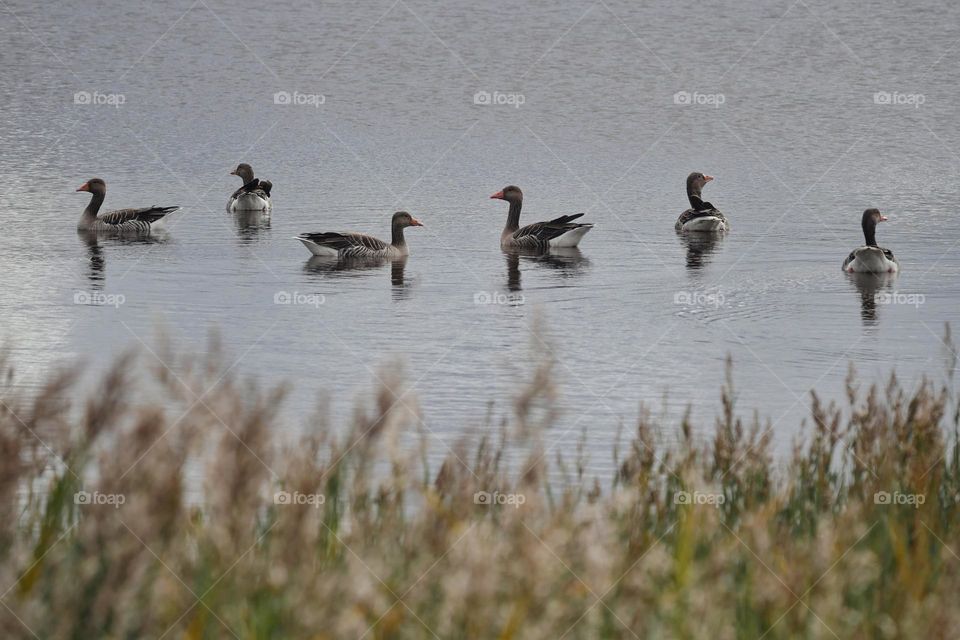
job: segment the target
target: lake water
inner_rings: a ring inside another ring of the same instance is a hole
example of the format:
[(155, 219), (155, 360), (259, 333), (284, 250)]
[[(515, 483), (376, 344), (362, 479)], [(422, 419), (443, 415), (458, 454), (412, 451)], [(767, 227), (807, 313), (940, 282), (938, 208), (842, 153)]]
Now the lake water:
[[(740, 410), (769, 417), (781, 452), (798, 432), (810, 388), (839, 400), (850, 362), (865, 382), (884, 378), (894, 368), (907, 382), (944, 374), (943, 326), (957, 317), (960, 277), (958, 197), (960, 6), (952, 3), (698, 2), (602, 0), (562, 4), (415, 0), (274, 4), (201, 0), (170, 3), (48, 4), (17, 1), (6, 4), (0, 46), (3, 79), (0, 291), (3, 331), (28, 388), (58, 364), (81, 356), (100, 366), (125, 347), (151, 341), (159, 324), (183, 350), (203, 351), (210, 330), (219, 328), (235, 371), (272, 383), (288, 379), (297, 386), (287, 409), (291, 431), (301, 427), (320, 389), (332, 394), (334, 414), (344, 419), (371, 388), (378, 365), (401, 356), (436, 457), (462, 437), (480, 434), (491, 401), (494, 425), (511, 412), (510, 399), (548, 349), (556, 354), (563, 415), (547, 441), (566, 452), (586, 430), (592, 471), (607, 473), (614, 434), (633, 423), (642, 402), (674, 419), (691, 403), (701, 437), (711, 432), (727, 355), (732, 355)], [(304, 231), (358, 230), (389, 238), (389, 215), (402, 208), (427, 224), (407, 232), (411, 254), (406, 264), (349, 270), (314, 264), (293, 236)], [(584, 210), (596, 226), (574, 254), (541, 258), (505, 255), (497, 245), (507, 205), (488, 196), (509, 183), (524, 189), (526, 223)], [(75, 223), (89, 197), (73, 190), (94, 175), (110, 185), (105, 208), (180, 204), (154, 243), (106, 241), (91, 246), (76, 236)], [(862, 244), (859, 215), (873, 205), (891, 218), (877, 230), (880, 243), (895, 250), (903, 271), (896, 279), (855, 281), (839, 270), (846, 253)], [(734, 230), (716, 243), (678, 238), (672, 224), (686, 205), (683, 180), (693, 170), (714, 175), (703, 195), (727, 214)], [(239, 181), (228, 173), (241, 160), (274, 183), (274, 212), (268, 224), (234, 218), (223, 207)], [(94, 293), (123, 304), (83, 305)], [(530, 337), (539, 316), (545, 328), (544, 343)], [(274, 304), (278, 293), (305, 304)]]

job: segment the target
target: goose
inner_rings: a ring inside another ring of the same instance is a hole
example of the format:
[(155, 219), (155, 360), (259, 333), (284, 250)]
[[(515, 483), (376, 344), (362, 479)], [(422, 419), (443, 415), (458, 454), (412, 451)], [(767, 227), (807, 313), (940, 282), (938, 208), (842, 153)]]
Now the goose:
[(713, 204), (702, 200), (701, 193), (704, 186), (715, 178), (698, 172), (693, 172), (688, 177), (686, 183), (687, 194), (691, 207), (680, 215), (675, 225), (676, 231), (688, 231), (709, 232), (726, 231), (730, 229), (729, 223), (720, 211), (715, 208)]
[(247, 211), (269, 212), (273, 205), (270, 198), (270, 192), (272, 188), (272, 181), (255, 179), (252, 168), (249, 164), (241, 163), (229, 174), (240, 177), (244, 182), (243, 186), (233, 193), (227, 203), (228, 212)]
[(335, 257), (339, 259), (356, 258), (387, 258), (392, 259), (407, 256), (409, 252), (404, 236), (404, 229), (408, 227), (423, 227), (422, 223), (407, 212), (399, 211), (392, 216), (392, 238), (389, 244), (372, 236), (355, 232), (336, 233), (332, 232), (305, 233), (295, 237), (315, 256)]
[(509, 185), (489, 198), (507, 201), (510, 205), (506, 225), (501, 235), (501, 248), (541, 249), (558, 248), (564, 247), (569, 248), (576, 247), (585, 234), (593, 228), (593, 224), (572, 222), (586, 214), (582, 213), (562, 216), (549, 221), (535, 223), (519, 228), (519, 222), (523, 199), (522, 191), (517, 186)]
[(878, 209), (871, 208), (864, 211), (861, 222), (865, 240), (865, 245), (852, 251), (845, 260), (842, 267), (846, 272), (855, 273), (895, 273), (899, 271), (899, 263), (891, 250), (877, 246), (875, 235), (876, 225), (880, 222), (887, 221), (887, 217), (883, 216)]
[(151, 225), (170, 213), (179, 209), (179, 206), (165, 207), (154, 206), (136, 209), (123, 209), (105, 212), (98, 215), (99, 210), (105, 198), (106, 192), (106, 186), (105, 181), (99, 178), (92, 178), (76, 189), (77, 192), (88, 192), (92, 194), (90, 202), (82, 214), (78, 223), (78, 231), (136, 234), (148, 234), (151, 230)]

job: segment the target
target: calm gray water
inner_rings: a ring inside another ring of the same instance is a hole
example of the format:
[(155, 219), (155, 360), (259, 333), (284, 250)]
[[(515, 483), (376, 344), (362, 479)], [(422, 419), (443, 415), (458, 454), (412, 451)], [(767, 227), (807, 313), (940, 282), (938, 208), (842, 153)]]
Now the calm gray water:
[[(675, 417), (691, 402), (702, 434), (712, 428), (727, 354), (733, 356), (740, 409), (770, 417), (781, 450), (798, 432), (810, 388), (837, 399), (851, 361), (865, 382), (883, 378), (894, 368), (908, 382), (926, 373), (943, 378), (943, 323), (955, 319), (960, 285), (958, 197), (960, 6), (945, 2), (684, 2), (494, 2), (402, 0), (279, 4), (201, 0), (168, 3), (50, 4), (6, 2), (0, 37), (3, 224), (0, 287), (4, 339), (12, 346), (25, 386), (77, 355), (99, 364), (163, 326), (181, 349), (203, 351), (209, 331), (218, 327), (237, 371), (268, 382), (293, 381), (289, 428), (298, 429), (321, 389), (333, 394), (335, 415), (344, 417), (373, 384), (372, 370), (397, 355), (403, 358), (436, 456), (465, 434), (476, 435), (491, 400), (496, 423), (510, 412), (509, 398), (548, 348), (555, 350), (564, 414), (550, 440), (565, 452), (586, 429), (593, 469), (604, 470), (618, 426), (633, 424), (641, 402)], [(315, 264), (293, 236), (303, 231), (362, 230), (387, 238), (390, 213), (408, 209), (428, 226), (407, 232), (412, 254), (406, 264), (348, 271)], [(596, 225), (577, 254), (543, 258), (505, 256), (497, 246), (507, 204), (487, 197), (511, 182), (524, 188), (526, 222), (584, 210)], [(74, 224), (89, 197), (73, 190), (94, 175), (110, 185), (105, 208), (181, 204), (154, 243), (103, 241), (92, 247), (77, 237)], [(673, 222), (686, 205), (683, 180), (691, 170), (715, 175), (704, 196), (726, 212), (734, 230), (720, 241), (691, 243), (675, 235)], [(902, 261), (896, 279), (854, 281), (839, 270), (846, 253), (863, 243), (858, 216), (871, 205), (890, 216), (877, 235)], [(223, 207), (239, 181), (227, 173), (241, 160), (274, 182), (274, 213), (268, 224), (235, 219)], [(124, 297), (121, 306), (75, 304), (91, 293)], [(538, 315), (545, 321), (547, 348), (529, 337)], [(284, 292), (322, 305), (273, 303)], [(78, 91), (93, 101), (124, 104), (75, 104)], [(302, 104), (275, 104), (277, 91)], [(514, 304), (476, 304), (485, 295)]]

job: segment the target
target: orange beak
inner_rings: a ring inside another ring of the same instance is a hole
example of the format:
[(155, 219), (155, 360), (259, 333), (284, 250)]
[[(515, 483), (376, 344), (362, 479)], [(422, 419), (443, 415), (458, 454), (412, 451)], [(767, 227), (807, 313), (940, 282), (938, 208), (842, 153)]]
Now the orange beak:
[(714, 178), (713, 177), (708, 175), (704, 175), (705, 182), (709, 182), (714, 180)]
[(411, 226), (417, 226), (422, 227), (424, 226), (422, 222), (415, 218), (411, 218)]
[(89, 184), (86, 182), (76, 189), (76, 192), (89, 192)]
[(503, 191), (502, 190), (490, 196), (490, 199), (504, 199), (503, 195)]

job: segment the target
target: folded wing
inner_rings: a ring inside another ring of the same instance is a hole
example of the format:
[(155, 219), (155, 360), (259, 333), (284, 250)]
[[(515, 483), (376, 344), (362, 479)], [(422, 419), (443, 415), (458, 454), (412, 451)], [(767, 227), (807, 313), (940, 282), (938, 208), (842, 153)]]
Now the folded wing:
[(98, 216), (97, 221), (104, 224), (114, 226), (122, 226), (131, 223), (140, 223), (151, 224), (162, 218), (166, 215), (180, 208), (176, 206), (168, 207), (151, 206), (137, 209), (132, 208), (112, 211), (104, 213)]
[(548, 246), (551, 241), (575, 229), (590, 227), (594, 225), (583, 223), (575, 223), (573, 222), (586, 214), (579, 213), (559, 217), (549, 221), (530, 224), (519, 229), (512, 234), (515, 245), (534, 247)]
[(388, 243), (374, 237), (360, 233), (349, 233), (322, 232), (318, 233), (308, 233), (300, 234), (299, 238), (330, 249), (337, 252), (342, 257), (360, 257), (380, 254), (388, 249)]

